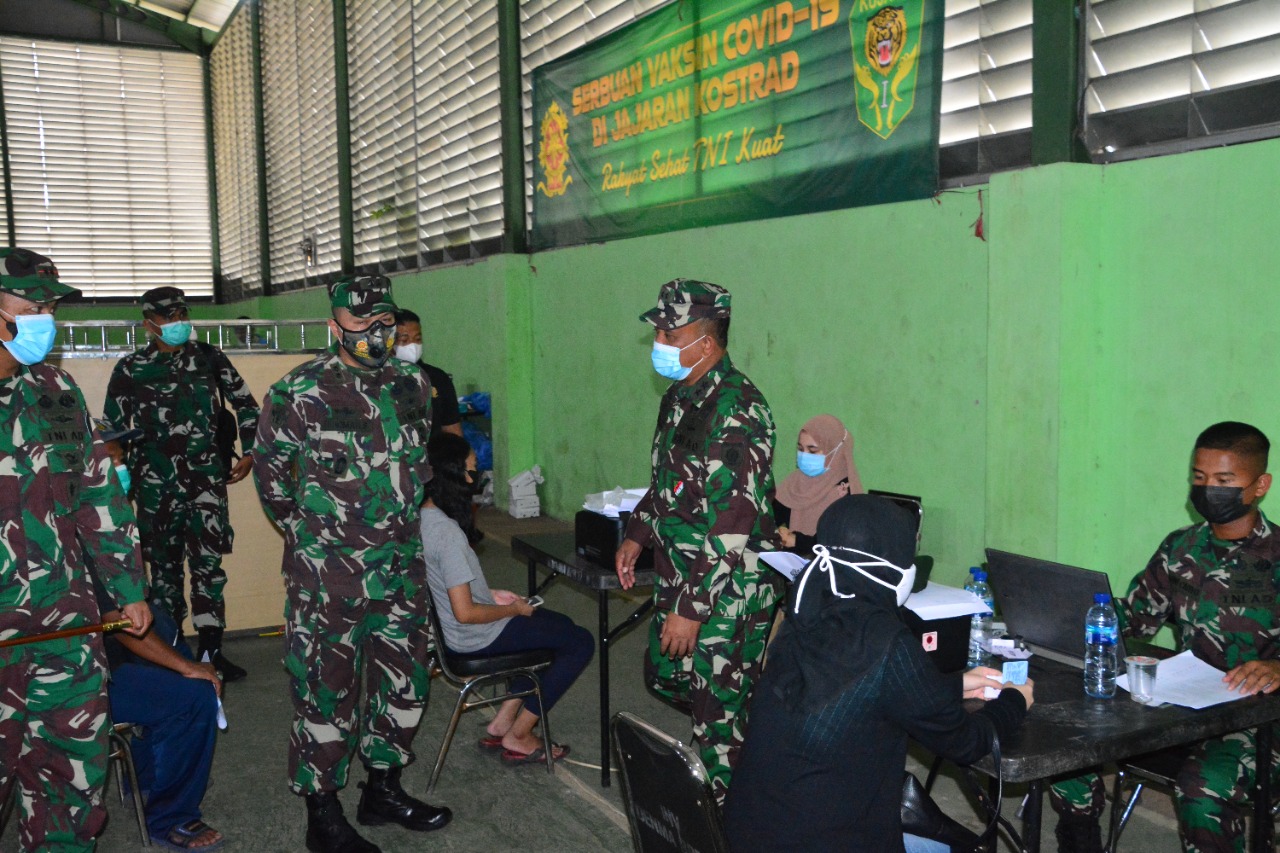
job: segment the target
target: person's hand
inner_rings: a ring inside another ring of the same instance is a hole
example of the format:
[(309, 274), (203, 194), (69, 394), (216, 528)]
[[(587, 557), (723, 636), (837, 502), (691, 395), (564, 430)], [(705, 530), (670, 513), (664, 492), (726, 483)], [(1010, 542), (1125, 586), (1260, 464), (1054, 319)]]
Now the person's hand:
[(152, 620), (152, 614), (148, 605), (144, 600), (123, 605), (120, 609), (124, 617), (132, 622), (131, 627), (123, 629), (126, 633), (138, 637), (144, 636), (150, 628)]
[(789, 527), (782, 526), (777, 529), (779, 540), (783, 547), (789, 549), (794, 548), (796, 544), (796, 537), (794, 533)]
[(1233, 668), (1223, 678), (1229, 689), (1235, 690), (1244, 695), (1252, 695), (1258, 693), (1270, 694), (1280, 688), (1280, 661), (1272, 660), (1254, 660)]
[(523, 597), (507, 590), (496, 589), (491, 590), (495, 603), (499, 605), (513, 607), (518, 615), (529, 616), (533, 614), (534, 609)]
[(517, 600), (522, 600), (522, 597), (515, 594), (514, 592), (503, 589), (491, 589), (491, 593), (496, 604), (501, 605), (509, 605), (513, 603)]
[(672, 612), (667, 614), (661, 633), (660, 653), (674, 660), (692, 655), (702, 623)]
[(1025, 684), (1019, 685), (1008, 683), (1004, 684), (1003, 688), (1016, 690), (1022, 694), (1028, 711), (1034, 703), (1034, 681), (1028, 678)]
[(220, 697), (222, 694), (222, 681), (217, 672), (215, 666), (211, 663), (204, 663), (192, 662), (191, 667), (186, 671), (182, 673), (184, 677), (194, 679), (206, 680), (213, 684), (216, 694)]
[(985, 699), (984, 689), (988, 687), (1003, 687), (1002, 671), (988, 667), (976, 667), (963, 673), (963, 699)]
[(113, 440), (104, 442), (104, 447), (114, 467), (125, 463), (125, 452), (123, 447), (119, 440)]
[(615, 567), (622, 589), (631, 589), (635, 583), (635, 566), (642, 549), (639, 543), (630, 539), (624, 539), (617, 550), (615, 556)]
[(228, 485), (233, 484), (245, 479), (252, 470), (252, 453), (246, 453), (233, 465), (226, 481)]

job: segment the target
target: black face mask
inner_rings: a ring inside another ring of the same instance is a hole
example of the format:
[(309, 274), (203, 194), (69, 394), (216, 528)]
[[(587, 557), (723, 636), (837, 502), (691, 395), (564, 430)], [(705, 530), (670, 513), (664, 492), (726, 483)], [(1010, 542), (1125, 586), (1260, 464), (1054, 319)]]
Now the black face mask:
[(1190, 492), (1190, 501), (1197, 512), (1210, 524), (1226, 524), (1243, 517), (1253, 508), (1242, 501), (1243, 487), (1192, 485)]
[(340, 344), (360, 365), (370, 368), (380, 368), (386, 364), (392, 353), (392, 344), (394, 340), (395, 327), (394, 323), (381, 322), (373, 324), (363, 331), (351, 331), (337, 324), (342, 333)]

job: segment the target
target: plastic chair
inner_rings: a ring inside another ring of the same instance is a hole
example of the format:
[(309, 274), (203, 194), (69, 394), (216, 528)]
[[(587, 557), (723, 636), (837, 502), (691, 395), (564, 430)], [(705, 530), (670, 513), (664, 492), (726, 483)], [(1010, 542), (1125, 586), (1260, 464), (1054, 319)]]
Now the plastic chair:
[(611, 732), (621, 774), (623, 799), (630, 824), (634, 850), (638, 853), (661, 853), (696, 850), (706, 853), (728, 853), (728, 845), (708, 774), (697, 754), (685, 744), (628, 712), (619, 712), (612, 717)]
[(151, 847), (150, 837), (147, 827), (142, 795), (139, 786), (129, 738), (138, 734), (136, 724), (128, 723), (115, 723), (109, 731), (109, 758), (121, 803), (125, 802), (125, 782), (126, 774), (134, 803), (135, 816), (138, 824), (143, 847)]
[[(459, 691), (459, 696), (440, 748), (427, 788), (427, 796), (434, 790), (462, 714), (470, 710), (532, 695), (537, 698), (544, 751), (548, 773), (554, 773), (554, 762), (547, 715), (543, 706), (541, 684), (537, 672), (549, 666), (553, 658), (552, 650), (538, 649), (517, 653), (494, 655), (456, 653), (446, 649), (434, 600), (428, 593), (426, 599), (430, 629), (434, 642), (433, 654), (442, 677)], [(532, 689), (512, 692), (509, 681), (522, 675), (533, 683)], [(504, 689), (489, 697), (477, 693), (483, 688), (504, 683)]]

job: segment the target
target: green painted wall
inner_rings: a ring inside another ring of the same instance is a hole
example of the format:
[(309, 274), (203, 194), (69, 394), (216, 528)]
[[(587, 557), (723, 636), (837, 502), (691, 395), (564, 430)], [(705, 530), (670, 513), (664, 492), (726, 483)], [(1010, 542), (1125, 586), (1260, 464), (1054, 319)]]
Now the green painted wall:
[[(1168, 531), (1191, 520), (1185, 499), (1191, 443), (1201, 428), (1220, 419), (1249, 420), (1280, 439), (1280, 413), (1267, 381), (1280, 371), (1269, 325), (1280, 313), (1280, 291), (1271, 280), (1280, 263), (1273, 208), (1280, 191), (1280, 139), (1258, 143), (1108, 166), (1061, 164), (997, 175), (983, 191), (986, 243), (972, 234), (980, 210), (976, 188), (924, 201), (704, 229), (439, 268), (396, 278), (396, 299), (423, 315), (428, 358), (453, 373), (460, 391), (489, 390), (494, 394), (495, 461), (499, 480), (536, 462), (545, 469), (544, 512), (568, 519), (589, 490), (645, 483), (650, 436), (663, 383), (649, 367), (650, 329), (636, 318), (653, 303), (660, 282), (682, 275), (724, 283), (735, 296), (730, 353), (769, 398), (778, 426), (777, 476), (793, 471), (795, 432), (811, 415), (829, 411), (848, 423), (867, 486), (921, 494), (926, 504), (923, 550), (938, 558), (938, 579), (958, 583), (986, 544), (1106, 570), (1123, 587)], [(203, 316), (287, 319), (327, 314), (323, 289), (199, 310)]]

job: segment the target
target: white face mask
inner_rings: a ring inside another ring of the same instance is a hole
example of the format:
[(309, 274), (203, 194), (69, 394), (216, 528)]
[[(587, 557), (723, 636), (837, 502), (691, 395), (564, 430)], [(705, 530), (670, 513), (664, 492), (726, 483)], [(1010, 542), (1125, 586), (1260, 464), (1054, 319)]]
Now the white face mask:
[(410, 343), (412, 344), (397, 345), (394, 349), (394, 354), (397, 359), (411, 363), (415, 363), (420, 360), (422, 353), (422, 343)]
[[(830, 550), (819, 543), (812, 548), (816, 556), (805, 570), (798, 584), (793, 612), (798, 614), (804, 589), (809, 578), (815, 568), (828, 574), (831, 591), (837, 597), (847, 599), (856, 597), (856, 593), (843, 593), (838, 590), (832, 564), (836, 563), (851, 568), (875, 583), (895, 592), (897, 606), (901, 607), (910, 595), (916, 574), (916, 568), (914, 564), (905, 570), (880, 557), (857, 549), (838, 547)], [(873, 566), (886, 567), (900, 573), (901, 577), (897, 584), (891, 584), (866, 571), (866, 567)], [(868, 558), (864, 560), (848, 561), (831, 556), (831, 550), (857, 555)]]

